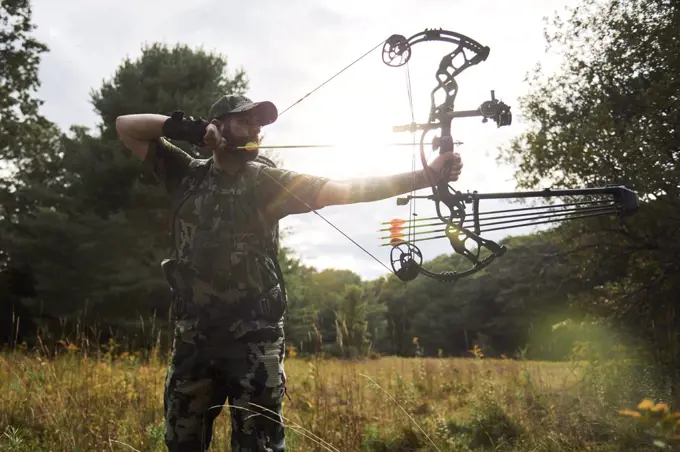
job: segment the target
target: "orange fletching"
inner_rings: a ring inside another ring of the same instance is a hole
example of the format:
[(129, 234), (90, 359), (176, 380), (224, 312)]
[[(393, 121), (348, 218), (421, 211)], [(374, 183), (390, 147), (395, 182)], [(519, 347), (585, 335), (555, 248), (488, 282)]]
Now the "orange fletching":
[(401, 234), (404, 228), (399, 226), (395, 226), (388, 229), (388, 230), (392, 235), (397, 234)]

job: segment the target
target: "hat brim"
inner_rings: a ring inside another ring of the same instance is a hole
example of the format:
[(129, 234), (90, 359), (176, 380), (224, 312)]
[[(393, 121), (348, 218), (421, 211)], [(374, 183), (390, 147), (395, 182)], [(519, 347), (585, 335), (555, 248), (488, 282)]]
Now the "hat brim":
[(244, 104), (231, 110), (230, 113), (240, 113), (248, 111), (254, 111), (260, 121), (260, 125), (266, 125), (274, 123), (278, 117), (278, 111), (275, 105), (269, 101), (263, 101), (259, 102), (253, 102)]

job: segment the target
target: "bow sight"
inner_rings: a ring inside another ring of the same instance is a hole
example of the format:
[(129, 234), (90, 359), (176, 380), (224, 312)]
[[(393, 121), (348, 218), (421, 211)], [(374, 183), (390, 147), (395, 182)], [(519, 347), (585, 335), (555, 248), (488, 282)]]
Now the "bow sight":
[[(475, 110), (450, 111), (443, 114), (447, 119), (451, 119), (471, 117), (483, 117), (482, 122), (485, 123), (491, 118), (499, 127), (512, 125), (512, 118), (511, 107), (495, 98), (495, 91), (491, 89), (491, 100), (485, 101)], [(407, 125), (393, 126), (392, 128), (393, 132), (415, 132), (420, 130), (426, 131), (439, 128), (439, 123), (412, 123)], [(432, 146), (433, 150), (439, 149), (439, 137), (435, 137)]]

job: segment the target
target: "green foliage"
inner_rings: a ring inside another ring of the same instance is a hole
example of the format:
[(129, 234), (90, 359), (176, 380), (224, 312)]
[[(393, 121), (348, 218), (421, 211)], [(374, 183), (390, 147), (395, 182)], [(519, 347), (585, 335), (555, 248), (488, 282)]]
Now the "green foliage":
[(367, 452), (390, 452), (413, 451), (422, 450), (427, 445), (415, 429), (408, 427), (404, 428), (396, 435), (390, 438), (381, 438), (376, 429), (367, 424), (365, 428), (364, 438), (361, 450)]
[(347, 349), (346, 353), (348, 357), (362, 356), (366, 355), (368, 341), (367, 332), (366, 309), (366, 303), (363, 299), (362, 287), (356, 285), (346, 286), (343, 296), (343, 300), (339, 308), (336, 312), (336, 323), (337, 335), (336, 342), (343, 349)]
[(43, 450), (40, 446), (40, 442), (31, 436), (31, 432), (23, 429), (11, 426), (8, 426), (0, 437), (0, 445), (2, 445), (4, 451), (9, 452), (41, 451)]
[[(680, 41), (680, 3), (668, 0), (599, 1), (585, 0), (565, 17), (556, 17), (547, 36), (548, 44), (559, 52), (563, 64), (555, 75), (544, 76), (539, 68), (529, 80), (530, 92), (521, 102), (522, 114), (534, 126), (503, 150), (502, 160), (518, 165), (517, 182), (524, 187), (538, 188), (551, 181), (563, 187), (589, 184), (624, 183), (639, 192), (644, 202), (636, 216), (628, 220), (624, 230), (611, 221), (565, 224), (562, 239), (565, 245), (581, 252), (572, 254), (571, 259), (586, 287), (593, 288), (573, 299), (575, 307), (596, 317), (608, 319), (647, 341), (648, 347), (657, 350), (656, 363), (665, 366), (672, 380), (678, 381), (680, 325), (676, 311), (677, 303), (680, 243), (680, 186), (679, 182), (680, 137), (676, 128), (680, 120)], [(680, 388), (675, 384), (675, 399), (680, 401)]]
[(115, 120), (119, 115), (139, 113), (156, 113), (168, 115), (176, 110), (181, 110), (189, 115), (197, 117), (206, 117), (211, 104), (220, 96), (231, 93), (244, 93), (248, 87), (245, 73), (242, 69), (229, 76), (227, 71), (228, 61), (226, 57), (191, 48), (185, 45), (177, 45), (171, 48), (163, 44), (156, 43), (142, 48), (142, 56), (133, 62), (126, 58), (121, 64), (111, 80), (103, 83), (100, 89), (92, 92), (92, 103), (97, 113), (101, 118), (100, 133), (103, 140), (117, 140), (117, 134), (115, 130)]
[[(14, 316), (27, 314), (28, 309), (21, 304), (22, 297), (29, 296), (34, 293), (32, 272), (28, 265), (9, 253), (8, 230), (15, 227), (20, 217), (32, 216), (38, 209), (44, 210), (53, 208), (56, 198), (51, 192), (52, 188), (59, 185), (58, 129), (40, 114), (39, 108), (42, 103), (34, 94), (39, 85), (38, 70), (41, 54), (47, 50), (47, 46), (30, 36), (34, 28), (30, 3), (22, 0), (9, 0), (0, 3), (0, 341), (5, 341), (9, 337), (16, 337), (11, 331), (15, 322)], [(46, 181), (38, 187), (32, 187), (32, 181)]]
[(512, 446), (525, 434), (525, 429), (517, 422), (511, 418), (498, 406), (494, 404), (489, 406), (485, 406), (482, 410), (476, 411), (468, 427), (471, 431), (469, 435), (471, 438), (469, 446), (473, 450), (481, 447), (490, 448), (493, 450), (511, 450)]
[(370, 289), (375, 284), (362, 282), (359, 276), (349, 271), (324, 270), (320, 271), (303, 265), (283, 247), (282, 256), (282, 269), (287, 282), (289, 303), (286, 325), (287, 342), (295, 347), (296, 353), (306, 354), (319, 352), (324, 350), (332, 355), (346, 357), (365, 356), (374, 334), (380, 334), (381, 315), (383, 310), (374, 294)]
[(677, 51), (678, 3), (667, 0), (602, 1), (584, 0), (567, 18), (557, 17), (552, 21), (553, 29), (546, 33), (547, 44), (558, 51), (562, 61), (560, 69), (555, 75), (545, 76), (539, 68), (528, 81), (532, 91), (521, 102), (523, 116), (536, 127), (518, 138), (504, 153), (504, 157), (513, 163), (519, 163), (518, 181), (525, 187), (539, 186), (542, 180), (554, 181), (561, 186), (613, 182), (630, 184), (644, 195), (678, 194), (677, 135), (670, 126), (680, 121), (677, 91), (680, 82), (677, 78), (680, 61)]
[(34, 95), (40, 84), (38, 74), (40, 55), (49, 49), (30, 35), (36, 26), (32, 23), (32, 12), (29, 0), (3, 0), (0, 4), (0, 160), (17, 165), (28, 156), (24, 153), (28, 149), (35, 149), (40, 140), (34, 135), (42, 128), (50, 126), (49, 122), (39, 114), (39, 108), (42, 103)]
[(199, 116), (206, 113), (217, 96), (230, 92), (242, 92), (248, 87), (243, 70), (230, 77), (226, 73), (226, 58), (181, 46), (170, 47), (156, 44), (144, 48), (141, 56), (135, 61), (125, 60), (113, 78), (92, 94), (92, 101), (102, 120), (97, 136), (82, 127), (72, 126), (70, 135), (59, 135), (43, 142), (46, 149), (42, 154), (25, 151), (35, 163), (25, 166), (18, 176), (6, 179), (1, 195), (6, 214), (12, 219), (2, 225), (2, 253), (17, 266), (28, 267), (35, 280), (35, 296), (13, 301), (29, 309), (33, 316), (41, 315), (54, 319), (60, 318), (73, 326), (78, 322), (89, 325), (99, 322), (119, 329), (132, 336), (142, 327), (141, 322), (154, 318), (167, 319), (169, 292), (158, 264), (168, 251), (169, 198), (154, 178), (142, 170), (141, 163), (123, 148), (115, 133), (115, 117), (128, 113), (153, 112), (168, 114), (177, 109)]
[(625, 409), (619, 410), (619, 414), (633, 419), (636, 424), (638, 429), (645, 433), (645, 436), (651, 437), (652, 444), (660, 449), (664, 449), (680, 445), (680, 411), (672, 412), (669, 406), (664, 403), (654, 403), (652, 400), (645, 398), (637, 405), (635, 410)]
[[(549, 180), (564, 186), (626, 182), (643, 195), (643, 206), (624, 231), (608, 218), (566, 223), (550, 231), (503, 239), (510, 251), (486, 270), (459, 281), (454, 287), (421, 277), (407, 284), (392, 277), (365, 281), (352, 271), (320, 270), (302, 264), (289, 248), (279, 250), (290, 301), (285, 328), (289, 345), (301, 356), (319, 352), (344, 357), (390, 354), (409, 356), (469, 356), (469, 351), (481, 349), (486, 357), (516, 356), (522, 359), (567, 360), (578, 341), (596, 343), (602, 336), (602, 325), (643, 340), (647, 351), (654, 350), (651, 360), (666, 365), (668, 381), (678, 381), (678, 323), (676, 309), (679, 231), (677, 158), (680, 146), (673, 124), (678, 123), (678, 6), (663, 0), (585, 1), (566, 18), (556, 18), (547, 43), (562, 52), (563, 65), (557, 74), (545, 77), (539, 71), (529, 80), (530, 90), (520, 108), (533, 127), (503, 150), (502, 160), (518, 164), (519, 186), (537, 188)], [(216, 97), (227, 92), (246, 92), (248, 85), (244, 70), (227, 71), (227, 58), (183, 46), (147, 45), (138, 60), (125, 59), (109, 80), (91, 92), (92, 103), (101, 120), (96, 132), (74, 124), (67, 135), (38, 116), (39, 101), (30, 94), (37, 85), (37, 57), (47, 48), (29, 38), (30, 10), (25, 2), (3, 2), (18, 26), (4, 26), (2, 34), (20, 45), (0, 49), (10, 65), (0, 70), (12, 92), (0, 92), (0, 107), (21, 111), (23, 116), (0, 115), (3, 136), (2, 153), (18, 171), (0, 180), (1, 226), (0, 262), (9, 269), (0, 275), (0, 319), (16, 327), (13, 314), (62, 320), (84, 326), (96, 321), (134, 336), (144, 322), (166, 319), (169, 295), (158, 264), (167, 252), (168, 199), (163, 189), (118, 142), (114, 119), (122, 114), (154, 112), (168, 114), (178, 108), (194, 116), (204, 116)], [(470, 264), (458, 255), (440, 255), (425, 264), (434, 271), (463, 270)], [(592, 376), (602, 383), (611, 369), (593, 367)], [(610, 393), (621, 389), (612, 384), (602, 390)], [(192, 147), (177, 143), (194, 154)]]
[[(348, 322), (356, 325), (358, 333), (353, 337), (365, 337), (363, 344), (380, 353), (410, 356), (421, 354), (426, 356), (465, 355), (475, 345), (481, 346), (489, 356), (513, 355), (523, 349), (523, 358), (567, 359), (573, 343), (579, 337), (551, 327), (572, 315), (578, 318), (578, 313), (570, 312), (569, 295), (578, 296), (590, 288), (580, 281), (572, 264), (563, 254), (565, 250), (557, 242), (558, 232), (548, 232), (529, 236), (507, 238), (504, 243), (512, 250), (502, 259), (497, 261), (491, 269), (460, 280), (452, 291), (450, 286), (423, 277), (406, 284), (393, 278), (362, 282), (358, 276), (345, 271), (320, 271), (302, 265), (294, 258), (286, 254), (284, 269), (289, 288), (289, 310), (286, 328), (288, 341), (301, 354), (323, 350), (335, 356), (347, 356), (352, 335)], [(427, 264), (432, 268), (468, 265), (460, 256), (438, 256)], [(357, 341), (352, 353), (363, 354), (367, 351)]]
[[(557, 243), (555, 231), (521, 237), (509, 237), (502, 242), (511, 250), (502, 258), (498, 260), (488, 269), (470, 277), (459, 280), (454, 287), (421, 277), (407, 285), (393, 279), (384, 284), (379, 297), (387, 307), (388, 328), (393, 348), (391, 352), (409, 356), (414, 354), (412, 338), (417, 337), (426, 356), (451, 355), (464, 355), (477, 343), (490, 355), (511, 354), (530, 343), (531, 347), (530, 357), (545, 359), (560, 359), (564, 357), (548, 347), (552, 333), (549, 327), (570, 315), (567, 296), (588, 289), (573, 275), (574, 269), (562, 254), (565, 250)], [(463, 268), (468, 264), (458, 255), (440, 257), (426, 264), (433, 268)]]

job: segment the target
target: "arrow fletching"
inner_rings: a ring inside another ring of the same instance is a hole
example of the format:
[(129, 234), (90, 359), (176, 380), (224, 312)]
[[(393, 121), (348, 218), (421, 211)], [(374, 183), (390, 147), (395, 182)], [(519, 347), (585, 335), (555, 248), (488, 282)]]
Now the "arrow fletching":
[(260, 148), (258, 144), (253, 142), (249, 142), (249, 143), (242, 147), (247, 151), (254, 151)]
[(380, 246), (397, 246), (402, 244), (407, 243), (403, 238), (403, 236), (401, 237), (396, 237), (391, 240), (390, 241), (388, 244), (383, 244)]
[[(438, 218), (433, 217), (408, 220), (400, 219), (396, 218), (389, 221), (380, 223), (381, 225), (390, 226), (379, 229), (378, 232), (387, 232), (390, 234), (379, 237), (379, 240), (384, 241), (378, 246), (382, 247), (389, 246), (396, 246), (411, 242), (411, 240), (406, 240), (405, 228), (417, 228), (418, 232), (409, 232), (409, 237), (413, 236), (412, 241), (430, 240), (436, 238), (441, 238), (446, 236), (440, 234), (446, 229), (433, 229), (432, 226), (442, 226), (441, 222), (412, 225), (414, 222), (425, 221), (431, 221)], [(422, 228), (430, 228), (430, 230), (422, 230)], [(439, 234), (434, 237), (430, 236), (433, 234)], [(430, 237), (420, 237), (424, 235)]]

